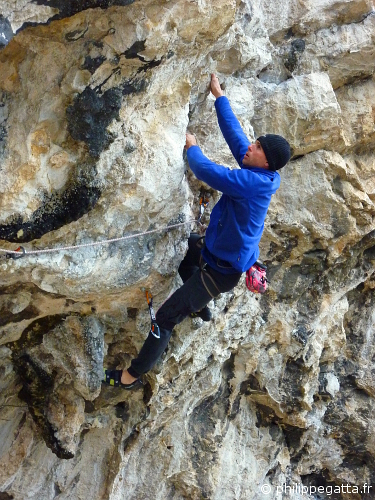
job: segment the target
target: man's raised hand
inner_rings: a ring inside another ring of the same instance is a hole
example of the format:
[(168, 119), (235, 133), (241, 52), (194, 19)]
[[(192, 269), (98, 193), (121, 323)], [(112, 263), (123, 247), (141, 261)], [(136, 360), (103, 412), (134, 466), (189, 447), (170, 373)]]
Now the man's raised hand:
[(211, 74), (211, 91), (212, 93), (215, 97), (216, 98), (223, 96), (224, 94), (220, 86), (219, 80), (218, 79), (215, 74)]
[(186, 142), (185, 147), (187, 151), (191, 146), (196, 145), (197, 145), (196, 139), (194, 135), (187, 133), (186, 136)]

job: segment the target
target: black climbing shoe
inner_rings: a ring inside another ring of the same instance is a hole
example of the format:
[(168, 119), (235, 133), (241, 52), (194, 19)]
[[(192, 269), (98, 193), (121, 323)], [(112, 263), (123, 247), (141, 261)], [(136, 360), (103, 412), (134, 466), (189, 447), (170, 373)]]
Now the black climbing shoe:
[(107, 370), (103, 368), (103, 378), (102, 383), (108, 384), (114, 387), (119, 387), (126, 390), (130, 390), (142, 387), (143, 383), (141, 379), (137, 379), (130, 384), (124, 384), (121, 382), (122, 370)]
[(203, 321), (207, 322), (211, 321), (212, 317), (212, 314), (210, 309), (206, 306), (205, 307), (201, 309), (202, 310), (195, 312), (193, 312), (189, 315), (193, 318), (198, 317), (202, 319)]

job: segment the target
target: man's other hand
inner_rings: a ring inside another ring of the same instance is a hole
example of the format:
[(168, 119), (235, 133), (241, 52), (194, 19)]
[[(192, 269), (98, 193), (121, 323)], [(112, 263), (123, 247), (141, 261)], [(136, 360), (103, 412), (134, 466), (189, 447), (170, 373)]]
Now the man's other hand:
[(218, 79), (215, 74), (211, 74), (211, 91), (212, 93), (215, 97), (216, 98), (223, 96), (224, 94), (220, 86), (219, 80)]
[(194, 135), (187, 133), (186, 136), (186, 143), (185, 147), (187, 151), (191, 146), (196, 145), (197, 145), (196, 139)]

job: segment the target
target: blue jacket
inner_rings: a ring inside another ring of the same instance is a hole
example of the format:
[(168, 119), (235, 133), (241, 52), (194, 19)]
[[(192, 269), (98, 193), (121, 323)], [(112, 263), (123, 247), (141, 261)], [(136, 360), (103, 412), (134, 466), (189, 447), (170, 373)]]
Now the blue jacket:
[(250, 144), (231, 108), (227, 98), (223, 96), (216, 99), (215, 104), (219, 125), (225, 139), (233, 155), (241, 168), (233, 170), (210, 161), (202, 152), (198, 146), (192, 146), (186, 151), (189, 165), (195, 176), (223, 194), (219, 201), (213, 208), (206, 234), (206, 246), (209, 252), (203, 250), (203, 256), (209, 265), (225, 273), (222, 269), (218, 268), (214, 260), (213, 256), (230, 263), (235, 270), (242, 272), (250, 268), (257, 260), (259, 256), (259, 244), (264, 228), (264, 222), (272, 196), (280, 186), (280, 175), (276, 172), (258, 167), (247, 167), (242, 164), (242, 160)]

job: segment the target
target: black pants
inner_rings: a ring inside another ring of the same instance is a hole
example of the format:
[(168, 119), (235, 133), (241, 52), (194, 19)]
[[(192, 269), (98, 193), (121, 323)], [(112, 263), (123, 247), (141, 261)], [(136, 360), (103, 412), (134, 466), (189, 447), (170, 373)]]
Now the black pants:
[(156, 319), (160, 329), (160, 339), (156, 338), (150, 333), (136, 359), (132, 360), (129, 372), (132, 376), (137, 377), (151, 369), (165, 350), (171, 336), (173, 328), (191, 313), (201, 310), (212, 298), (217, 297), (220, 293), (232, 290), (238, 283), (242, 273), (224, 274), (213, 269), (207, 265), (202, 269), (201, 249), (204, 244), (204, 238), (192, 232), (188, 241), (188, 251), (178, 270), (184, 284), (168, 298), (156, 313)]

